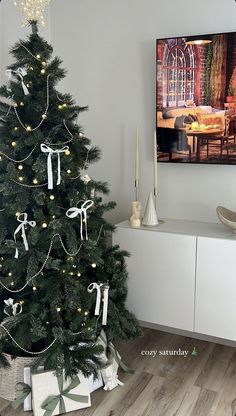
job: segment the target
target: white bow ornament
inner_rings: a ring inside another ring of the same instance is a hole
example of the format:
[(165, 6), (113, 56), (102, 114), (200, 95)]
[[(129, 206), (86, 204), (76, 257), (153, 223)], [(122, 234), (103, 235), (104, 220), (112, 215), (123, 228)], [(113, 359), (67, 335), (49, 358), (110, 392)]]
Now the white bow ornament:
[[(27, 70), (26, 72), (25, 68), (19, 67), (16, 71), (9, 69), (5, 71), (5, 72), (8, 77), (9, 81), (10, 81), (15, 73), (17, 77), (18, 75), (21, 80), (21, 84), (23, 89), (23, 91), (25, 95), (29, 95), (29, 91), (24, 82), (24, 76), (28, 75), (27, 74)], [(9, 87), (8, 90), (10, 90)]]
[(61, 164), (60, 155), (61, 153), (65, 153), (69, 148), (70, 147), (66, 146), (61, 149), (56, 149), (54, 150), (47, 145), (45, 144), (41, 144), (41, 151), (44, 153), (48, 153), (47, 160), (48, 183), (48, 189), (52, 190), (53, 188), (53, 179), (52, 160), (52, 155), (55, 154), (57, 155), (58, 163), (58, 171), (57, 184), (58, 186), (61, 182)]
[(100, 313), (101, 297), (101, 289), (103, 289), (103, 308), (102, 321), (102, 325), (107, 325), (108, 304), (109, 290), (109, 285), (106, 283), (99, 283), (94, 282), (89, 285), (87, 289), (88, 292), (92, 294), (93, 290), (97, 290), (97, 295), (96, 300), (95, 311), (94, 315), (98, 317)]
[[(13, 316), (15, 316), (21, 313), (22, 313), (22, 305), (19, 303), (15, 303), (14, 305), (14, 300), (11, 298), (7, 299), (9, 300), (4, 300), (4, 304), (5, 303), (7, 307), (11, 307), (12, 309)], [(7, 311), (5, 307), (4, 309), (4, 313), (8, 316), (11, 316)], [(17, 313), (17, 309), (19, 306), (19, 310)]]
[(87, 185), (91, 180), (90, 176), (87, 174), (86, 174), (82, 176), (81, 179), (84, 183), (85, 184)]
[(70, 218), (74, 218), (80, 215), (80, 230), (81, 240), (84, 240), (83, 231), (83, 224), (85, 224), (85, 239), (88, 240), (87, 223), (87, 210), (93, 206), (94, 202), (95, 201), (90, 200), (86, 200), (82, 205), (81, 208), (76, 207), (72, 207), (66, 211), (66, 216)]
[[(28, 251), (29, 249), (25, 228), (27, 224), (28, 225), (32, 227), (34, 227), (36, 226), (36, 222), (34, 221), (28, 221), (28, 214), (26, 213), (24, 213), (19, 215), (18, 214), (17, 221), (21, 223), (20, 224), (17, 228), (14, 233), (14, 240), (16, 244), (16, 236), (21, 230), (24, 246), (25, 246), (25, 250)], [(15, 257), (17, 260), (19, 256), (18, 248), (16, 246)], [(20, 216), (23, 215), (23, 220), (20, 220)]]

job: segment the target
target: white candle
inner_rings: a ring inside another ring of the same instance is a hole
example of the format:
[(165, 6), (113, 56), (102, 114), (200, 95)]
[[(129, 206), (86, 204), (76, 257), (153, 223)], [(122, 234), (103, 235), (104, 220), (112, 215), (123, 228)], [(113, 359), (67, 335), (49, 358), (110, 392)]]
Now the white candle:
[(157, 195), (157, 146), (156, 129), (154, 132), (154, 195)]
[(135, 169), (135, 187), (138, 188), (139, 184), (139, 153), (139, 127), (137, 127), (136, 134), (136, 152)]

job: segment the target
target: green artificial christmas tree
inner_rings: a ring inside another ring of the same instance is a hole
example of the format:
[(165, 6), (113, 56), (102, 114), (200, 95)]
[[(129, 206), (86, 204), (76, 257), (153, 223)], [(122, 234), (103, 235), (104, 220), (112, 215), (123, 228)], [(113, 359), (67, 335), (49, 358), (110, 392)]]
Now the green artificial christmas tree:
[(100, 158), (100, 150), (92, 146), (77, 121), (79, 114), (88, 108), (75, 105), (71, 95), (59, 93), (56, 86), (65, 75), (60, 58), (52, 57), (53, 48), (37, 34), (37, 22), (31, 21), (33, 32), (28, 39), (17, 43), (11, 51), (15, 62), (7, 68), (8, 83), (0, 89), (1, 100), (0, 105), (0, 269), (0, 363), (2, 367), (8, 365), (4, 353), (8, 353), (14, 356), (35, 356), (35, 367), (43, 363), (45, 369), (61, 370), (65, 368), (66, 375), (73, 376), (80, 370), (85, 375), (96, 374), (99, 364), (99, 354), (102, 348), (96, 344), (96, 339), (103, 327), (109, 341), (115, 339), (129, 340), (138, 336), (140, 332), (136, 319), (125, 307), (127, 292), (127, 274), (125, 260), (127, 253), (107, 244), (107, 234), (115, 228), (103, 218), (104, 213), (116, 206), (114, 202), (103, 203), (102, 195), (108, 193), (107, 184), (89, 178), (88, 166)]

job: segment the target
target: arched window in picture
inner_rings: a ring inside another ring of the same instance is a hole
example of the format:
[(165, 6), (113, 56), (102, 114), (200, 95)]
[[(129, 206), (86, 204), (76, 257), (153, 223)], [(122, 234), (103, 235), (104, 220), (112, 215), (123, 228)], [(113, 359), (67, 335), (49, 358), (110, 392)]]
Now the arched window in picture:
[(167, 40), (164, 50), (163, 63), (163, 107), (176, 107), (183, 106), (187, 100), (194, 101), (194, 91), (196, 60), (192, 45), (187, 45), (184, 38), (174, 38)]

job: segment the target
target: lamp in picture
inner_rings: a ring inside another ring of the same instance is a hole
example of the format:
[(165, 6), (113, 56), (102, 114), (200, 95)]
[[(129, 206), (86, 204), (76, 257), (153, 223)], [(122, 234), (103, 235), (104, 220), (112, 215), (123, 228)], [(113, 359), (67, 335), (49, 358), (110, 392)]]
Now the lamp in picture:
[(199, 35), (197, 36), (190, 36), (186, 38), (186, 44), (189, 45), (205, 45), (213, 42), (212, 41), (210, 38), (210, 36), (204, 35)]

